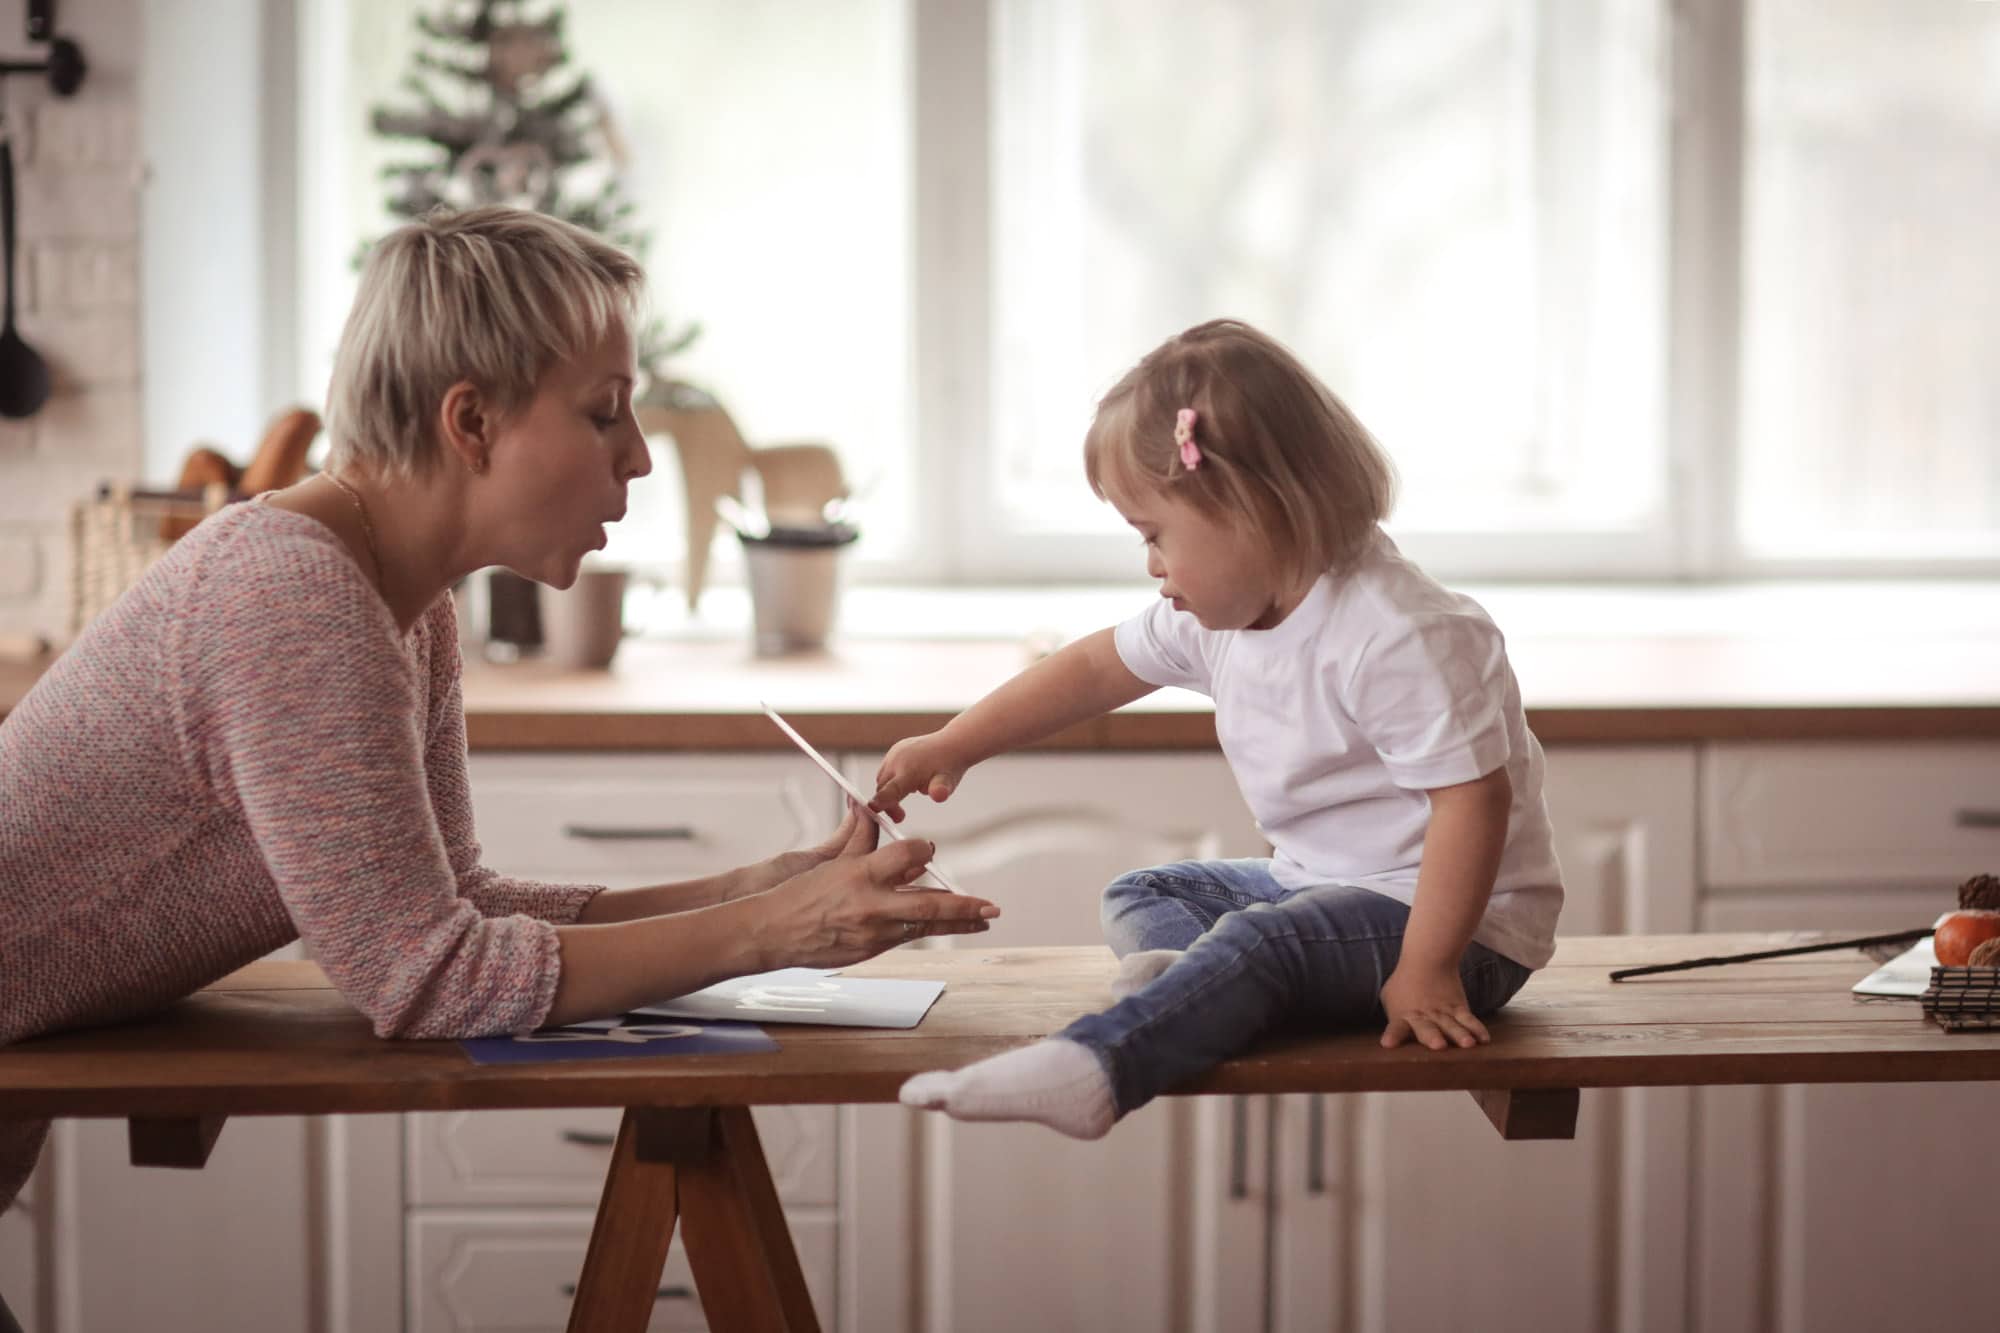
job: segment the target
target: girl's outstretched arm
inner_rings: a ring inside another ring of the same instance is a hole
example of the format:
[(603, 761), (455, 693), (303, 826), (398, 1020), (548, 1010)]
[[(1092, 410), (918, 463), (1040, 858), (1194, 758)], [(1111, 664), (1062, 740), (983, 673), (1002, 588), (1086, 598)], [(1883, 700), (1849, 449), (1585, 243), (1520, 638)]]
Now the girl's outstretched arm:
[(998, 754), (1008, 752), (1139, 699), (1157, 687), (1132, 674), (1118, 654), (1112, 629), (1103, 629), (1069, 645), (1003, 683), (937, 732), (905, 739), (891, 748), (878, 772), (874, 806), (900, 821), (903, 817), (902, 798), (919, 791), (934, 801), (947, 800), (968, 768)]

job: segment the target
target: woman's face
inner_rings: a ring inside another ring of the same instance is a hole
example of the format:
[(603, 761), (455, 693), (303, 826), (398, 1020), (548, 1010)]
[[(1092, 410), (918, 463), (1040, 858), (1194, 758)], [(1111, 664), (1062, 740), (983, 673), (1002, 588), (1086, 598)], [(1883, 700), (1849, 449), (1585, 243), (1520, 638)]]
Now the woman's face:
[(634, 352), (631, 334), (621, 321), (572, 360), (556, 364), (543, 377), (532, 400), (498, 427), (489, 455), (489, 469), (474, 490), (485, 489), (495, 502), (486, 509), (495, 516), (497, 562), (524, 576), (560, 589), (574, 584), (584, 555), (606, 545), (606, 526), (625, 516), (627, 485), (652, 470), (648, 446), (633, 414)]

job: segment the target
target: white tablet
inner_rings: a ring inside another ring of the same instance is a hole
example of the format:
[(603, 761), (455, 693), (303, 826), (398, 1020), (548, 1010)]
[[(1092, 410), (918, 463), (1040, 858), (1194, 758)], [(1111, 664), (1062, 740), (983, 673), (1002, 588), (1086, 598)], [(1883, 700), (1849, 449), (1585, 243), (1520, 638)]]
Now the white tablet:
[[(808, 742), (767, 703), (760, 701), (760, 707), (794, 744), (801, 750), (854, 801), (870, 814), (880, 829), (893, 840), (901, 841), (907, 838), (886, 814), (872, 809), (869, 804), (870, 799), (851, 784), (844, 775)], [(927, 872), (943, 887), (953, 892), (963, 893), (934, 858), (927, 864)]]

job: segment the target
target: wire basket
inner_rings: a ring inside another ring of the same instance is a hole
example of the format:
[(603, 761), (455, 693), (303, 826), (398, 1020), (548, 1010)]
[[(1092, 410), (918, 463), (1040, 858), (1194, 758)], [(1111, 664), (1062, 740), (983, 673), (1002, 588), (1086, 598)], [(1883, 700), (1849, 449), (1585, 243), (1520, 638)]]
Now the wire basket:
[(110, 605), (191, 526), (240, 496), (219, 482), (197, 491), (152, 491), (102, 484), (94, 497), (74, 506), (71, 517), (71, 585), (70, 632), (73, 637)]
[(2000, 1029), (2000, 967), (1940, 966), (1932, 968), (1931, 983), (1920, 1000), (1923, 1012), (1947, 1031), (1982, 1031)]

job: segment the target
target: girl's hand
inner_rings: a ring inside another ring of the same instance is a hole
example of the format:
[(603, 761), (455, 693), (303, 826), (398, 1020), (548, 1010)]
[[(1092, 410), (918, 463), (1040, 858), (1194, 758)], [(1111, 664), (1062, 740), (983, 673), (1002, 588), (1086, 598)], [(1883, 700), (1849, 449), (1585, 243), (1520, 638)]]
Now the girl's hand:
[(842, 827), (852, 831), (837, 855), (767, 891), (757, 900), (764, 912), (752, 927), (765, 970), (788, 966), (837, 967), (865, 960), (891, 947), (929, 935), (984, 932), (1000, 908), (985, 900), (937, 890), (912, 890), (905, 887), (921, 875), (935, 848), (926, 840), (910, 839), (875, 849), (876, 826), (851, 810)]
[(1381, 1039), (1383, 1047), (1393, 1048), (1413, 1037), (1431, 1050), (1443, 1050), (1453, 1044), (1464, 1049), (1491, 1041), (1489, 1031), (1471, 1011), (1457, 969), (1419, 970), (1398, 966), (1384, 986), (1379, 999), (1389, 1020)]
[(920, 791), (934, 802), (943, 802), (952, 794), (969, 765), (951, 751), (943, 741), (941, 731), (902, 740), (889, 750), (878, 772), (877, 789), (870, 804), (899, 823), (906, 817), (901, 802), (903, 797)]
[(858, 837), (863, 851), (874, 850), (879, 836), (879, 828), (867, 812), (850, 799), (844, 819), (831, 836), (815, 846), (787, 851), (739, 870), (724, 897), (725, 901), (761, 893), (833, 859)]

